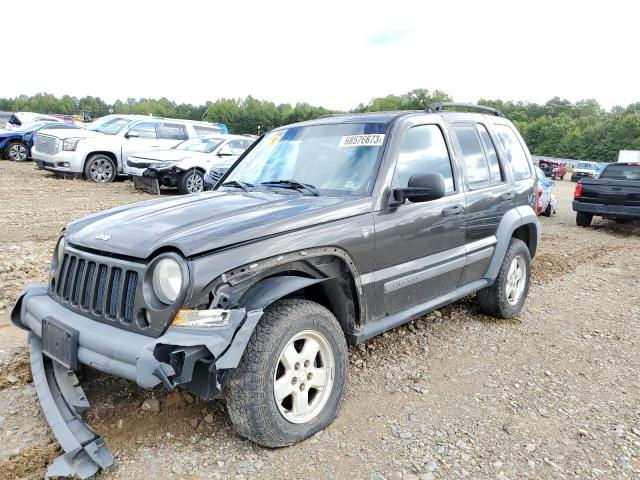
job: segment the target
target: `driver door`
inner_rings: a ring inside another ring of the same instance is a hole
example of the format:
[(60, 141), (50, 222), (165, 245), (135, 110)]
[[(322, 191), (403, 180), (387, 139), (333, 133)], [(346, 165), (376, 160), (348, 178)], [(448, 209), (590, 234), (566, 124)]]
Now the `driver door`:
[(404, 135), (397, 159), (392, 188), (406, 187), (409, 179), (413, 174), (436, 173), (442, 175), (445, 181), (446, 194), (444, 198), (418, 203), (406, 202), (401, 205), (375, 212), (375, 249), (374, 284), (375, 296), (384, 300), (376, 303), (380, 311), (372, 312), (375, 318), (382, 318), (435, 298), (455, 289), (460, 279), (465, 263), (464, 231), (466, 211), (465, 195), (454, 174), (455, 170), (444, 135), (444, 127), (436, 123), (409, 127)]

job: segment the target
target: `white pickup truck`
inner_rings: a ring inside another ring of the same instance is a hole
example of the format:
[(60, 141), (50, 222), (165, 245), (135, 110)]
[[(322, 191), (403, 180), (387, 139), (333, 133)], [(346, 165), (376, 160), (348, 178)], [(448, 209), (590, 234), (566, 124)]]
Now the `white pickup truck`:
[(126, 158), (136, 153), (170, 148), (182, 141), (201, 135), (216, 133), (227, 133), (226, 125), (221, 124), (135, 115), (109, 115), (98, 120), (83, 130), (49, 130), (35, 136), (32, 156), (38, 167), (65, 176), (81, 177), (99, 183), (107, 183), (113, 181), (116, 176), (123, 173), (123, 166)]

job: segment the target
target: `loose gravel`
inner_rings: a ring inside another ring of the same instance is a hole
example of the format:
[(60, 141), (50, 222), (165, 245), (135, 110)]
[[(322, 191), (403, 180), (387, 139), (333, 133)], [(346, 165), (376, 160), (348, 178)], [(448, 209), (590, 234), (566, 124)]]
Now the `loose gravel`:
[[(278, 450), (263, 449), (234, 435), (222, 401), (205, 402), (183, 392), (144, 391), (129, 382), (84, 369), (78, 373), (93, 406), (84, 414), (91, 425), (104, 436), (116, 456), (116, 467), (97, 476), (103, 479), (171, 478), (212, 479), (405, 479), (476, 478), (485, 479), (638, 478), (640, 474), (640, 304), (640, 222), (622, 225), (599, 219), (588, 229), (577, 228), (570, 204), (574, 184), (556, 181), (560, 207), (557, 215), (541, 219), (544, 234), (533, 267), (533, 281), (524, 311), (514, 321), (497, 320), (480, 314), (472, 296), (350, 349), (350, 378), (340, 417), (330, 427), (301, 444)], [(25, 334), (9, 324), (8, 310), (24, 283), (44, 280), (55, 241), (66, 221), (110, 207), (152, 198), (134, 190), (127, 181), (101, 186), (75, 180), (60, 180), (25, 163), (0, 162), (0, 193), (4, 206), (0, 222), (0, 411), (0, 470), (3, 478), (42, 478), (47, 463), (60, 453), (43, 418), (26, 367)]]

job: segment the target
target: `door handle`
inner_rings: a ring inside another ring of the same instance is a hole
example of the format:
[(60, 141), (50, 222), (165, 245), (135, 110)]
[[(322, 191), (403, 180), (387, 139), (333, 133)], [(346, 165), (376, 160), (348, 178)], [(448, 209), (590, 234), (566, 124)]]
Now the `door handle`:
[(462, 214), (464, 211), (464, 207), (461, 205), (455, 205), (455, 206), (443, 209), (441, 213), (443, 217), (449, 216)]
[(500, 195), (500, 198), (503, 200), (511, 200), (515, 198), (515, 194), (512, 192), (507, 192), (509, 193), (504, 193)]

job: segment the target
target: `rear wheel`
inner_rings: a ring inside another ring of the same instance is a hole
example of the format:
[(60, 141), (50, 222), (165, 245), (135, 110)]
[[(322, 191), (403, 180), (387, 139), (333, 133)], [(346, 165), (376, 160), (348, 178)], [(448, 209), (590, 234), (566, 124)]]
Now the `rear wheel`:
[(335, 419), (343, 393), (346, 377), (348, 357), (346, 342), (341, 328), (333, 314), (323, 306), (311, 301), (296, 299), (285, 299), (272, 304), (265, 312), (252, 335), (239, 366), (232, 372), (227, 391), (227, 406), (230, 417), (238, 433), (258, 444), (269, 447), (280, 447), (294, 444), (307, 438), (326, 427)]
[(521, 311), (528, 293), (531, 270), (531, 259), (529, 250), (526, 244), (520, 239), (512, 238), (504, 258), (499, 272), (494, 284), (477, 292), (477, 296), (480, 307), (483, 312), (489, 315), (500, 318), (513, 318)]
[(179, 193), (184, 194), (199, 193), (204, 191), (204, 176), (200, 171), (196, 170), (190, 170), (184, 173), (183, 173), (179, 180), (178, 185)]
[(13, 142), (8, 145), (6, 150), (7, 156), (10, 160), (17, 161), (24, 161), (28, 159), (29, 155), (29, 151), (27, 147), (23, 143), (19, 142)]
[(576, 215), (576, 222), (577, 226), (584, 227), (589, 227), (592, 221), (593, 217), (593, 215), (588, 213), (581, 212), (577, 212)]
[(112, 158), (103, 154), (94, 154), (88, 158), (85, 164), (84, 175), (86, 179), (98, 183), (110, 183), (115, 179), (116, 173), (116, 164)]

